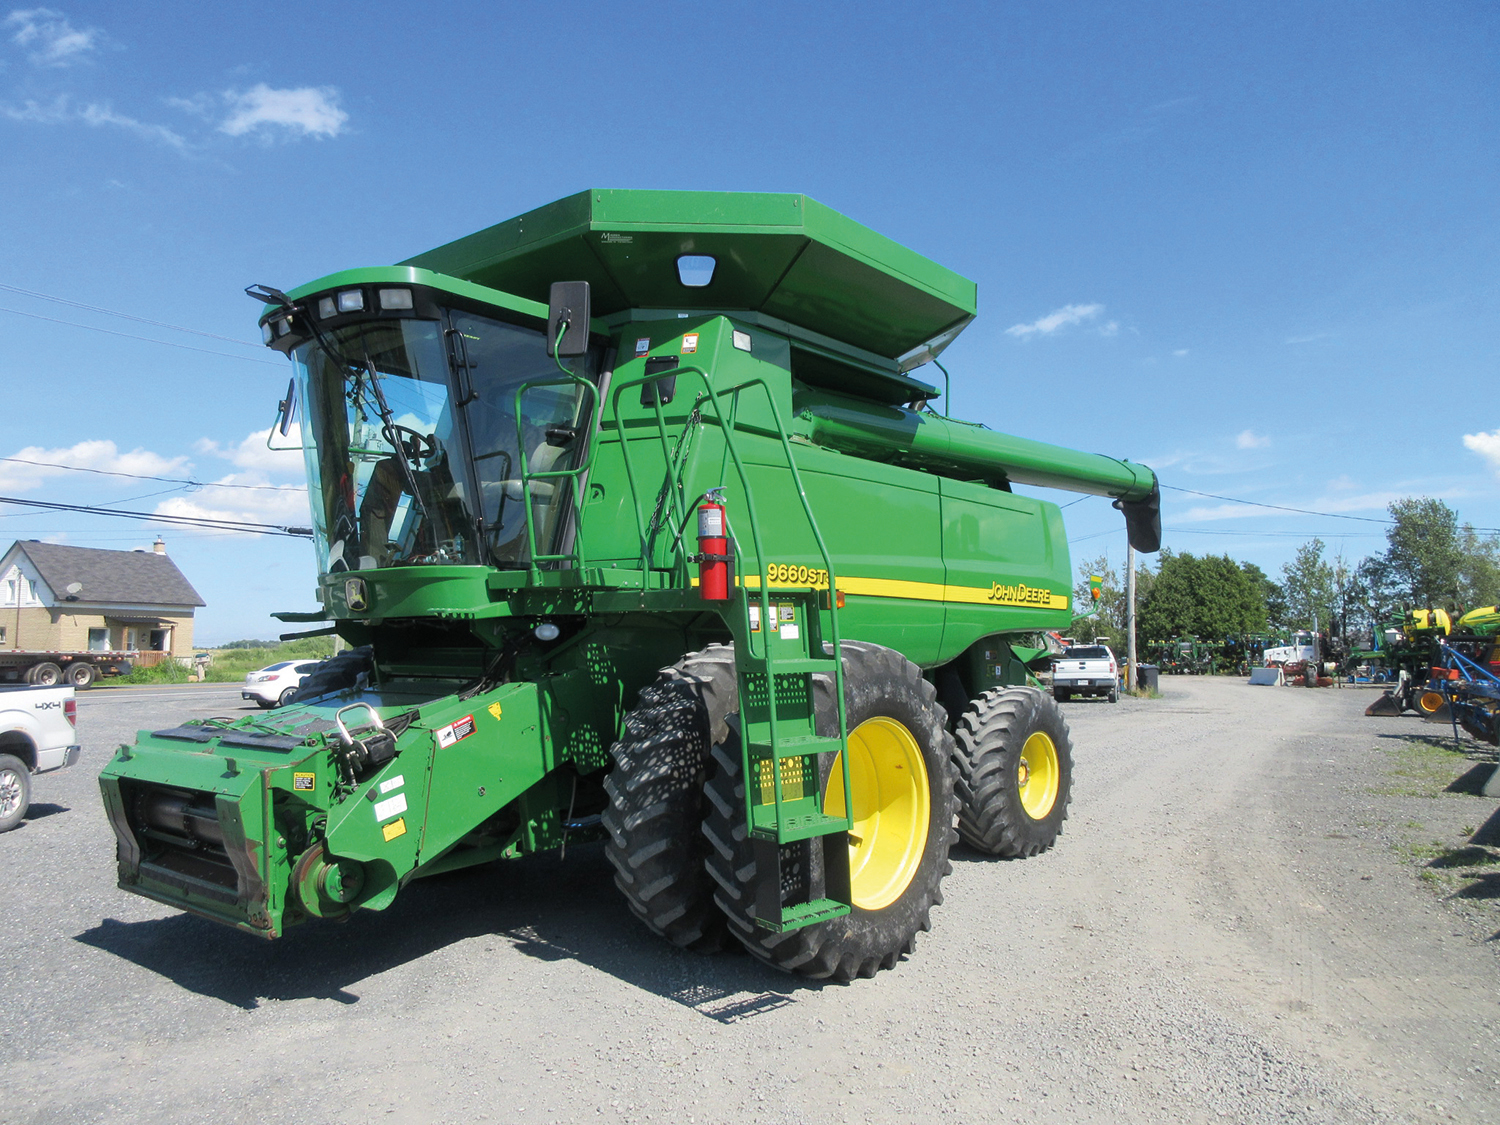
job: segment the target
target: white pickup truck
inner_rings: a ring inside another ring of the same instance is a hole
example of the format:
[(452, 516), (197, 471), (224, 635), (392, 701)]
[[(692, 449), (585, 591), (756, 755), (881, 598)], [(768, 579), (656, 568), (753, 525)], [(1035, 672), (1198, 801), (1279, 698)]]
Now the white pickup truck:
[(1057, 701), (1065, 701), (1073, 695), (1103, 695), (1112, 703), (1118, 701), (1118, 666), (1112, 651), (1106, 645), (1081, 645), (1068, 648), (1052, 660), (1052, 690)]
[(24, 687), (0, 686), (0, 833), (16, 827), (24, 817), (30, 804), (31, 775), (49, 772), (76, 764), (81, 753), (76, 734), (76, 705), (73, 687)]

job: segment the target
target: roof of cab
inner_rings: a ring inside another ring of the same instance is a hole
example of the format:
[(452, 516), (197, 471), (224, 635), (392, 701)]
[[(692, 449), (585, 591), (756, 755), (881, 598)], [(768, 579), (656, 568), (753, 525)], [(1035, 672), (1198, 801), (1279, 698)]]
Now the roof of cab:
[[(976, 284), (802, 194), (617, 190), (590, 190), (573, 195), (416, 256), (403, 262), (546, 303), (553, 281), (586, 280), (591, 286), (594, 316), (604, 318), (632, 309), (744, 310), (787, 323), (879, 356), (907, 371), (935, 356), (975, 316)], [(685, 254), (714, 257), (713, 277), (706, 287), (688, 287), (678, 278), (677, 259)]]

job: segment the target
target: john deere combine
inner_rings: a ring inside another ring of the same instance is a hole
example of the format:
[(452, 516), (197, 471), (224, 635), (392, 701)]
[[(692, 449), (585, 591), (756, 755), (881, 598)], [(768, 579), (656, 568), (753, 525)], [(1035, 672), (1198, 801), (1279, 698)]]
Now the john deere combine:
[(573, 196), (393, 266), (348, 270), (286, 292), (257, 287), (264, 337), (295, 369), (279, 432), (299, 413), (319, 562), (319, 611), (280, 615), (356, 646), (309, 680), (287, 709), (142, 733), (101, 775), (125, 889), (271, 939), (296, 922), (385, 908), (412, 878), (601, 837), (627, 904), (651, 929), (681, 946), (709, 950), (732, 938), (781, 969), (842, 980), (893, 965), (928, 925), (955, 834), (992, 855), (1031, 856), (1054, 843), (1070, 800), (1071, 744), (1057, 707), (1027, 682), (1013, 639), (1070, 624), (1070, 557), (1058, 507), (1011, 491), (1016, 482), (1115, 497), (1137, 549), (1159, 548), (1158, 489), (1148, 467), (996, 433), (934, 413), (935, 387), (915, 377), (975, 316), (974, 284), (801, 195), (594, 191)]

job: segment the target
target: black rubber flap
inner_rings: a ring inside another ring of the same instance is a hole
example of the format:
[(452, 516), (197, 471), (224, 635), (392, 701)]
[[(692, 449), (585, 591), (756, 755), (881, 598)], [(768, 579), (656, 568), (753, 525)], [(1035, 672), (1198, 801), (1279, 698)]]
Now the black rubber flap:
[(152, 732), (154, 737), (202, 743), (206, 743), (223, 733), (223, 728), (202, 726), (180, 726), (175, 728), (165, 729)]

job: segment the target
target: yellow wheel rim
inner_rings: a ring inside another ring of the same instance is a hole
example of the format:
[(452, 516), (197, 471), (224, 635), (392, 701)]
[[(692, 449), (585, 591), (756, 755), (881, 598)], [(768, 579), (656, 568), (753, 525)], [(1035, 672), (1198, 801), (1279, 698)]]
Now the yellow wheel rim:
[[(848, 734), (849, 772), (853, 817), (849, 853), (853, 905), (865, 910), (880, 910), (899, 899), (910, 884), (920, 864), (928, 837), (931, 810), (928, 774), (919, 744), (908, 728), (897, 720), (883, 717), (866, 720)], [(825, 813), (842, 816), (845, 808), (842, 759), (839, 755), (834, 762), (824, 797)]]
[(1049, 735), (1038, 730), (1028, 738), (1023, 746), (1017, 766), (1018, 791), (1023, 809), (1030, 818), (1040, 821), (1050, 813), (1057, 799), (1060, 781), (1060, 766), (1056, 747)]
[(1442, 693), (1426, 691), (1419, 696), (1418, 703), (1419, 709), (1428, 715), (1437, 711), (1445, 702)]

